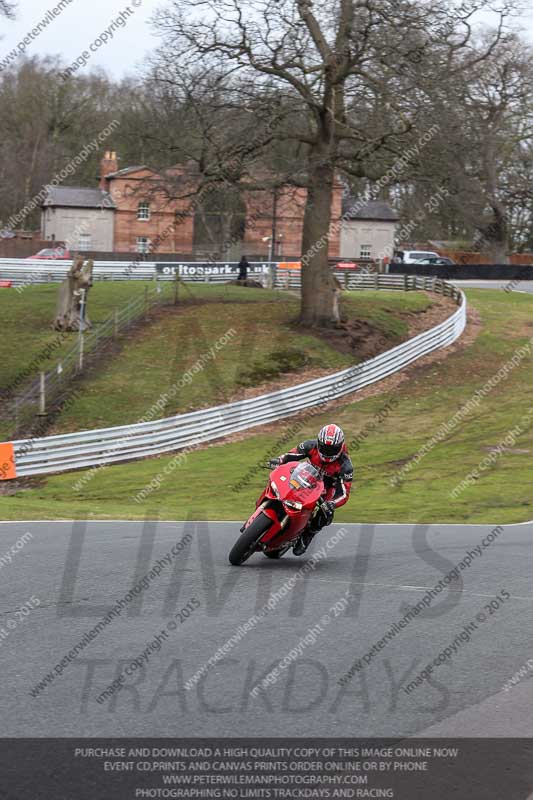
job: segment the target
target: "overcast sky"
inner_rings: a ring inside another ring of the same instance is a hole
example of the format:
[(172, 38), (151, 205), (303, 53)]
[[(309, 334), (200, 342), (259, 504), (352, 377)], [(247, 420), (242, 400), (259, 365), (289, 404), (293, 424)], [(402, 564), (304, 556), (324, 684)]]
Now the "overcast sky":
[[(123, 11), (126, 24), (115, 31), (112, 40), (92, 54), (90, 60), (82, 69), (86, 71), (95, 66), (103, 67), (112, 77), (119, 78), (135, 72), (135, 66), (141, 63), (145, 55), (156, 46), (158, 41), (147, 21), (156, 7), (165, 4), (163, 0), (74, 0), (68, 5), (36, 39), (27, 46), (26, 54), (60, 54), (69, 66), (84, 51), (89, 51), (89, 46)], [(19, 0), (16, 21), (12, 22), (2, 21), (2, 38), (0, 42), (0, 61), (46, 16), (47, 11), (57, 5), (58, 0)], [(522, 19), (524, 32), (533, 44), (533, 0), (529, 0), (527, 13)], [(128, 6), (132, 13), (128, 15)]]
[[(71, 0), (70, 4), (27, 46), (26, 55), (60, 54), (67, 65), (73, 64), (83, 51), (90, 52), (89, 47), (123, 12), (124, 27), (117, 27), (111, 40), (90, 54), (92, 58), (83, 69), (84, 73), (96, 66), (104, 68), (112, 77), (119, 78), (135, 71), (135, 66), (141, 63), (145, 55), (156, 46), (158, 41), (148, 23), (149, 18), (161, 0)], [(0, 60), (15, 47), (34, 26), (45, 18), (48, 10), (57, 7), (58, 0), (18, 0), (16, 21), (2, 21), (2, 38), (0, 42)]]

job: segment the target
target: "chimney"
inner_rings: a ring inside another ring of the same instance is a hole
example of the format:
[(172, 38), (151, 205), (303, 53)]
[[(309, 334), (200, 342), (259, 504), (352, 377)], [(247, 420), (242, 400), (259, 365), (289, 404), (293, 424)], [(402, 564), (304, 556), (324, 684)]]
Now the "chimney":
[(99, 187), (105, 191), (108, 191), (109, 187), (109, 182), (107, 178), (108, 175), (119, 170), (117, 155), (115, 151), (106, 151), (101, 162), (100, 171), (100, 180)]

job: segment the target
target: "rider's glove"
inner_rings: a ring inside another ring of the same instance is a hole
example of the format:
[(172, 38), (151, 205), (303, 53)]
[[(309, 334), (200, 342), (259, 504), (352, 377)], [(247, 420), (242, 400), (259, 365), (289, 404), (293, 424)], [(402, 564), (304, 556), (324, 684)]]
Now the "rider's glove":
[(334, 501), (324, 501), (320, 506), (320, 510), (324, 516), (328, 520), (327, 525), (333, 517), (334, 513), (336, 507)]
[(273, 458), (269, 460), (268, 465), (271, 467), (275, 467), (279, 466), (282, 462), (281, 458)]

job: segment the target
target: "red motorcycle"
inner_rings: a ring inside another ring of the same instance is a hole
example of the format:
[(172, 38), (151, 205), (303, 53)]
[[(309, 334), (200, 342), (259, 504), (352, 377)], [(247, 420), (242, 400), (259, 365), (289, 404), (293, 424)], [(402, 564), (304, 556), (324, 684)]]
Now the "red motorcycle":
[(277, 467), (270, 473), (269, 482), (256, 503), (256, 510), (241, 529), (241, 535), (230, 551), (229, 560), (232, 565), (241, 565), (255, 552), (263, 552), (265, 556), (275, 559), (282, 557), (295, 543), (307, 526), (316, 512), (320, 501), (325, 492), (321, 471), (309, 462), (290, 462)]

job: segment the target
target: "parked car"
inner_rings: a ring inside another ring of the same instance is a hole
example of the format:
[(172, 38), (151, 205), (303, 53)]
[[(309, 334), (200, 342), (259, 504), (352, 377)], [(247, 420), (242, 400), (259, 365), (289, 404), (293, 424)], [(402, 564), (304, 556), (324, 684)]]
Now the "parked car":
[(451, 258), (445, 257), (439, 257), (435, 258), (427, 258), (421, 259), (416, 263), (427, 265), (433, 265), (452, 266), (456, 264)]
[(46, 248), (41, 250), (35, 255), (28, 257), (28, 259), (60, 260), (71, 260), (71, 255), (69, 250), (62, 246), (59, 246), (55, 248)]
[(392, 261), (396, 263), (410, 264), (418, 262), (423, 259), (438, 258), (440, 257), (438, 253), (431, 251), (403, 251), (397, 250), (394, 254)]

